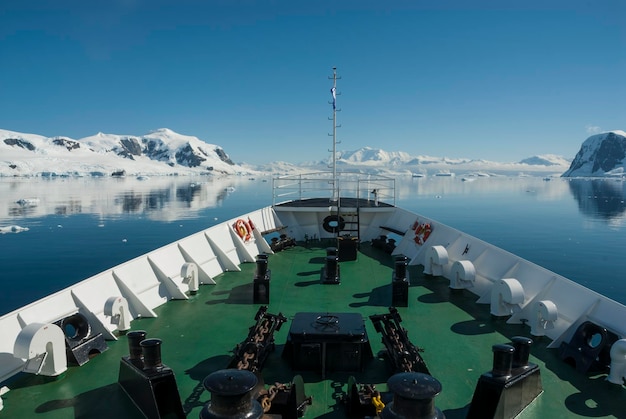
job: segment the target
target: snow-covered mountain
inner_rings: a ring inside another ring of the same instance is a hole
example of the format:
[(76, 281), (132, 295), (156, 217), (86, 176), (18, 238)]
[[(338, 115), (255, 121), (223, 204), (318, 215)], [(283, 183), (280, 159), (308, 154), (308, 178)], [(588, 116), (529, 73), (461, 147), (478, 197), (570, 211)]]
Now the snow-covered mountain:
[(95, 175), (108, 176), (114, 174), (205, 174), (209, 173), (232, 174), (246, 170), (232, 162), (224, 150), (219, 146), (207, 143), (194, 136), (183, 135), (164, 128), (141, 136), (106, 134), (101, 133), (77, 140), (65, 137), (47, 137), (4, 130), (0, 130), (0, 176), (34, 176)]
[(540, 155), (527, 158), (520, 161), (519, 163), (524, 164), (532, 165), (549, 166), (570, 166), (570, 161), (561, 156), (550, 154), (546, 155)]
[(507, 165), (548, 166), (569, 166), (570, 161), (560, 156), (552, 155), (542, 155), (530, 157), (516, 163), (503, 163), (484, 160), (474, 160), (461, 158), (453, 159), (446, 157), (436, 157), (420, 155), (418, 156), (413, 156), (401, 151), (395, 152), (390, 152), (379, 149), (374, 149), (369, 147), (365, 147), (355, 151), (351, 151), (341, 152), (338, 161), (340, 164), (357, 165), (363, 164), (370, 165), (385, 164), (383, 165), (400, 166), (441, 165), (457, 166), (462, 165), (480, 165), (478, 166), (493, 165), (496, 167), (502, 165)]
[[(0, 176), (109, 176), (122, 173), (129, 175), (245, 174), (256, 172), (267, 172), (283, 174), (307, 171), (328, 170), (329, 160), (297, 164), (285, 162), (273, 162), (258, 166), (233, 163), (221, 146), (207, 143), (194, 136), (183, 135), (164, 128), (141, 136), (108, 134), (101, 133), (77, 140), (66, 137), (51, 137), (0, 130)], [(413, 156), (403, 151), (390, 151), (364, 147), (356, 151), (340, 151), (337, 163), (342, 169), (377, 174), (399, 175), (416, 173), (433, 174), (443, 171), (462, 173), (478, 172), (483, 173), (514, 174), (561, 175), (569, 166), (569, 161), (561, 157), (552, 155), (534, 156), (518, 162), (506, 163), (459, 158), (435, 157), (425, 155)]]
[[(414, 173), (433, 174), (441, 172), (511, 174), (560, 175), (569, 167), (570, 161), (562, 157), (553, 155), (541, 155), (530, 157), (519, 162), (507, 163), (461, 158), (436, 157), (424, 155), (414, 156), (402, 151), (388, 151), (366, 147), (352, 151), (342, 151), (338, 153), (337, 165), (342, 169), (375, 174), (410, 174)], [(306, 167), (311, 170), (327, 170), (331, 162), (327, 160), (304, 163), (297, 165), (281, 162), (281, 172), (287, 173), (301, 170)], [(269, 166), (255, 166), (256, 170), (271, 170)], [(275, 169), (276, 165), (272, 163)]]
[(390, 152), (379, 149), (375, 149), (368, 147), (364, 147), (354, 151), (345, 151), (340, 153), (340, 157), (338, 161), (345, 164), (358, 164), (381, 165), (379, 164), (392, 165), (403, 164), (412, 159), (412, 157), (407, 153), (400, 151), (394, 152)]
[(615, 130), (591, 136), (584, 141), (579, 151), (572, 162), (569, 168), (562, 176), (565, 177), (591, 177), (624, 176), (626, 167), (626, 132), (619, 130)]

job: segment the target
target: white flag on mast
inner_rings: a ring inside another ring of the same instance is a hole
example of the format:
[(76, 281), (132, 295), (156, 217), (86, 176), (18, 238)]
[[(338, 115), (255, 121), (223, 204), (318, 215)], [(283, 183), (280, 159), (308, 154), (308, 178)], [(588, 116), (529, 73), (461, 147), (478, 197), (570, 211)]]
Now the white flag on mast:
[(333, 109), (335, 109), (336, 103), (336, 89), (337, 88), (333, 87), (330, 89), (333, 99)]

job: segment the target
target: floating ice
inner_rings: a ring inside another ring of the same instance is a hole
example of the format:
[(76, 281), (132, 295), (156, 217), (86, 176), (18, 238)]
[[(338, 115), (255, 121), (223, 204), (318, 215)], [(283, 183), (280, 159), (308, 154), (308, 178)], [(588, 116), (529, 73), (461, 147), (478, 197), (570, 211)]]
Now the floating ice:
[(22, 198), (18, 200), (17, 199), (16, 203), (23, 206), (36, 206), (40, 203), (40, 199), (38, 198)]
[(16, 225), (9, 225), (11, 226), (0, 227), (0, 234), (13, 233), (17, 233), (30, 230), (29, 229), (29, 228)]

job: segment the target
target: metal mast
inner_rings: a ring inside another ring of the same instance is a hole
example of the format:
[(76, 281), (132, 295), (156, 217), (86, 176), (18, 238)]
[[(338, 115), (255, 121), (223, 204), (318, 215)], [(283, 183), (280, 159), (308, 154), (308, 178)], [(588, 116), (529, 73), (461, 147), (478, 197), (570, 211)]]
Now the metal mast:
[(333, 109), (332, 122), (333, 120), (332, 128), (332, 139), (332, 157), (331, 161), (333, 173), (332, 182), (333, 186), (332, 199), (333, 202), (337, 202), (339, 198), (339, 185), (337, 177), (337, 171), (336, 164), (337, 152), (336, 147), (338, 143), (336, 134), (338, 126), (337, 123), (337, 112), (341, 110), (336, 107), (336, 96), (340, 94), (336, 90), (337, 80), (342, 78), (337, 76), (336, 67), (333, 67), (333, 76), (328, 78), (333, 80), (333, 85), (330, 90), (332, 97), (332, 103)]

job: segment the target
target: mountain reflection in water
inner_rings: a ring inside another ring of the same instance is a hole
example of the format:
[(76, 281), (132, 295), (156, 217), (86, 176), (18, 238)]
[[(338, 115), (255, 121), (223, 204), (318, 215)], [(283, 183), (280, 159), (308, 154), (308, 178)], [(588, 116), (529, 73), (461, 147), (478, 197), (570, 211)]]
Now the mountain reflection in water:
[[(271, 182), (254, 181), (238, 177), (213, 178), (209, 177), (153, 177), (148, 180), (139, 180), (135, 178), (63, 178), (59, 179), (39, 178), (0, 178), (0, 225), (13, 224), (20, 218), (34, 218), (49, 215), (64, 215), (91, 214), (108, 217), (130, 214), (144, 215), (154, 220), (171, 221), (196, 217), (203, 209), (220, 207), (230, 195), (242, 187), (244, 194), (249, 195), (251, 186), (260, 200), (255, 204), (259, 207), (271, 204)], [(477, 178), (475, 182), (463, 182), (456, 178), (436, 177), (417, 178), (401, 177), (396, 180), (397, 195), (396, 201), (399, 206), (407, 206), (419, 213), (421, 204), (431, 198), (456, 197), (464, 200), (485, 199), (491, 197), (514, 195), (519, 196), (521, 192), (535, 195), (539, 201), (563, 199), (569, 192), (576, 200), (581, 214), (594, 219), (620, 219), (626, 212), (626, 182), (614, 179), (556, 179), (550, 183), (534, 177), (503, 177)]]
[(626, 195), (626, 182), (621, 180), (609, 179), (573, 179), (568, 182), (571, 192), (578, 203), (579, 210), (585, 215), (592, 218), (603, 218), (609, 220), (622, 217), (626, 211), (625, 197)]
[(220, 206), (237, 183), (245, 181), (237, 178), (220, 178), (154, 177), (143, 182), (134, 178), (117, 178), (113, 179), (93, 178), (65, 178), (59, 179), (37, 178), (0, 179), (0, 223), (5, 223), (15, 219), (41, 217), (48, 215), (65, 215), (91, 214), (103, 217), (112, 217), (127, 214), (143, 214), (151, 219), (164, 221), (194, 218), (202, 209)]

